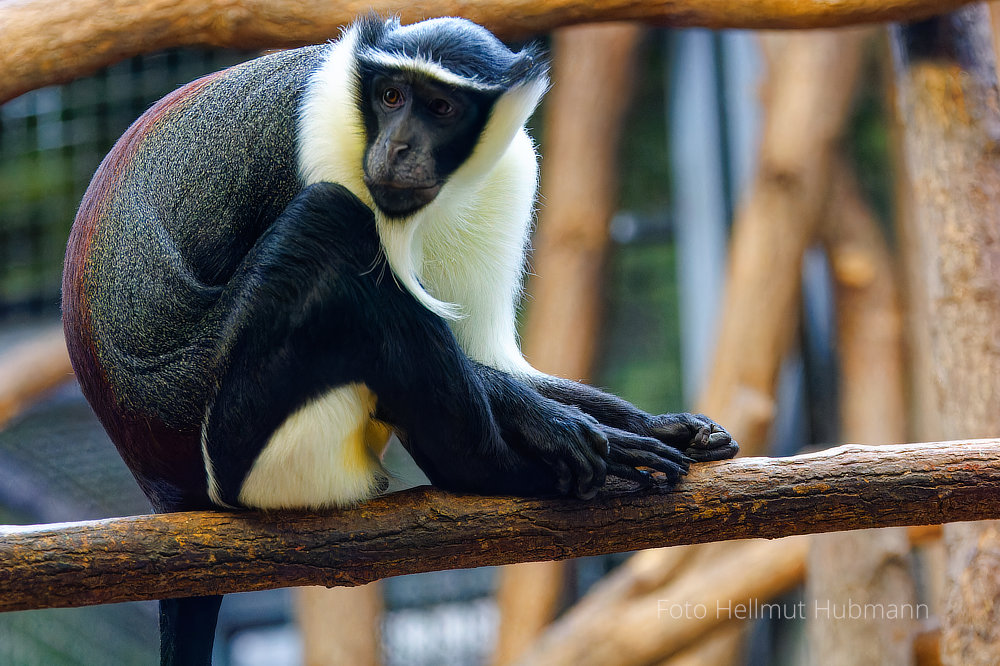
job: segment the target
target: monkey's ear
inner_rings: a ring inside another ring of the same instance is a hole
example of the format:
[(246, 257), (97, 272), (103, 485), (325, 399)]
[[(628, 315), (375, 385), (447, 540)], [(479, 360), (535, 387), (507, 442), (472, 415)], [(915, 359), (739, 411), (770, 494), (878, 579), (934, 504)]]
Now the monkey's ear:
[(380, 15), (373, 10), (368, 13), (357, 18), (349, 28), (357, 32), (358, 47), (365, 49), (375, 48), (381, 41), (386, 33), (399, 28), (400, 21), (398, 16), (386, 17)]
[(508, 84), (513, 87), (536, 82), (540, 80), (545, 80), (547, 86), (549, 67), (549, 59), (543, 48), (536, 44), (529, 44), (517, 54), (507, 73)]

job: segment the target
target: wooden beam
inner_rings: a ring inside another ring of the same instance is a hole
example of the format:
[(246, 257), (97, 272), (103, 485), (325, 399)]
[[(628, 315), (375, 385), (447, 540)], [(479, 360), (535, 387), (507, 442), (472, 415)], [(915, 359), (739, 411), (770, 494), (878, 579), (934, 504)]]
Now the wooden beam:
[(0, 527), (0, 610), (59, 607), (311, 585), (357, 585), (390, 576), (436, 570), (559, 559), (661, 546), (753, 537), (775, 538), (789, 535), (886, 526), (931, 524), (1000, 517), (1000, 439), (873, 447), (849, 446), (784, 459), (746, 458), (696, 466), (676, 491), (608, 489), (592, 501), (501, 498), (451, 495), (425, 486), (380, 498), (353, 509), (318, 514), (197, 512), (133, 517), (53, 525)]
[(409, 3), (392, 0), (342, 0), (338, 2), (287, 0), (26, 0), (0, 3), (0, 70), (0, 103), (32, 89), (77, 78), (125, 58), (170, 47), (196, 45), (249, 49), (280, 48), (320, 42), (336, 37), (341, 26), (371, 9), (386, 14), (397, 13), (406, 22), (442, 15), (460, 15), (485, 25), (506, 38), (520, 38), (545, 33), (563, 25), (620, 20), (639, 20), (655, 25), (756, 28), (811, 28), (923, 18), (968, 4), (971, 0), (725, 0), (515, 0), (472, 2), (468, 0), (417, 0)]

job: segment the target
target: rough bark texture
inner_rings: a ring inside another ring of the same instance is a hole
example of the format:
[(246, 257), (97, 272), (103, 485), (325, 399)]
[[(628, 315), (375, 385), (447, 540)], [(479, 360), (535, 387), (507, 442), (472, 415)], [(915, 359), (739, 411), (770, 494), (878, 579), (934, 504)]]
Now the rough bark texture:
[(303, 644), (303, 666), (333, 666), (339, 664), (354, 666), (378, 666), (381, 662), (379, 654), (379, 631), (382, 601), (378, 584), (374, 583), (352, 588), (338, 587), (330, 588), (310, 586), (296, 590), (296, 615)]
[(544, 33), (564, 25), (603, 21), (640, 20), (659, 25), (758, 28), (829, 27), (856, 23), (921, 18), (967, 4), (970, 0), (716, 0), (510, 0), (474, 3), (467, 0), (428, 0), (403, 3), (384, 0), (344, 0), (337, 2), (274, 0), (76, 0), (27, 0), (0, 4), (0, 72), (0, 102), (44, 85), (68, 81), (130, 56), (180, 45), (207, 45), (247, 49), (288, 47), (335, 38), (341, 26), (367, 11), (399, 14), (405, 22), (441, 15), (460, 15), (484, 24), (505, 37), (522, 37)]
[[(531, 292), (522, 348), (527, 358), (541, 371), (586, 382), (589, 378), (601, 329), (601, 292), (610, 221), (616, 207), (618, 146), (622, 122), (629, 105), (636, 54), (642, 30), (632, 23), (571, 27), (555, 32), (552, 42), (552, 75), (554, 86), (547, 96), (541, 186), (539, 222), (533, 243)], [(561, 562), (516, 564), (501, 571), (498, 596), (501, 618), (494, 664), (512, 663), (555, 617), (563, 599), (565, 567)]]
[[(905, 410), (902, 350), (902, 325), (891, 256), (873, 215), (861, 198), (853, 178), (844, 164), (837, 169), (823, 232), (834, 278), (840, 358), (840, 390), (842, 439), (854, 443), (896, 442), (905, 440)], [(916, 592), (910, 564), (910, 540), (904, 528), (815, 535), (809, 552), (806, 598), (815, 602), (843, 607), (849, 603), (894, 605), (899, 608), (914, 607)], [(809, 649), (813, 663), (850, 666), (896, 664), (901, 666), (913, 662), (913, 638), (918, 628), (913, 618), (864, 622), (807, 614)]]
[[(904, 136), (906, 163), (915, 198), (913, 215), (916, 261), (927, 270), (923, 296), (930, 327), (930, 350), (934, 359), (933, 389), (941, 430), (953, 437), (1000, 432), (1000, 286), (996, 278), (1000, 260), (1000, 164), (996, 159), (1000, 137), (1000, 108), (989, 14), (986, 5), (977, 5), (939, 19), (897, 28), (893, 34), (897, 64), (898, 102)], [(941, 650), (944, 664), (997, 664), (1000, 658), (1000, 527), (997, 522), (946, 526), (945, 538), (949, 553), (950, 600), (942, 624)]]
[(73, 374), (61, 326), (39, 334), (30, 340), (13, 346), (0, 355), (0, 427), (44, 392), (73, 379)]
[[(193, 512), (52, 525), (0, 527), (0, 610), (83, 605), (310, 585), (356, 585), (395, 575), (445, 569), (566, 558), (653, 547), (752, 537), (772, 538), (807, 533), (1000, 517), (1000, 439), (877, 447), (852, 446), (783, 459), (746, 458), (697, 466), (675, 491), (608, 489), (592, 501), (497, 498), (452, 495), (424, 487), (380, 498), (355, 509), (322, 514)], [(696, 589), (705, 580), (691, 580), (683, 589)], [(740, 576), (738, 563), (729, 570)]]

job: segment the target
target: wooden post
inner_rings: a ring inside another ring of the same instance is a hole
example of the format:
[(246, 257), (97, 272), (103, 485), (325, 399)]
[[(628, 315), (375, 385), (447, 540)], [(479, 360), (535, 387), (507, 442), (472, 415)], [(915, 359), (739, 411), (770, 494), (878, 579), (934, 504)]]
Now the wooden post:
[[(862, 199), (853, 176), (845, 164), (838, 165), (823, 232), (834, 281), (840, 360), (840, 387), (842, 440), (854, 443), (896, 442), (905, 440), (905, 411), (901, 313), (897, 298), (893, 261), (874, 216)], [(915, 608), (916, 592), (909, 562), (910, 540), (904, 528), (814, 535), (809, 552), (806, 603), (846, 608), (849, 603), (874, 604), (873, 608)], [(806, 613), (811, 662), (834, 665), (855, 666), (910, 663), (917, 621), (911, 617), (875, 617), (865, 622)]]
[[(933, 20), (896, 27), (892, 32), (897, 71), (898, 101), (906, 165), (914, 196), (912, 262), (926, 271), (919, 296), (928, 317), (930, 351), (934, 360), (932, 389), (940, 428), (954, 437), (1000, 431), (1000, 287), (1000, 162), (997, 158), (1000, 135), (1000, 104), (988, 7), (982, 3)], [(995, 612), (1000, 593), (1000, 524), (985, 522), (945, 526), (945, 539), (949, 554), (950, 599), (942, 622), (941, 649), (943, 664), (995, 664), (1000, 662), (1000, 629)]]
[[(762, 93), (764, 123), (755, 179), (735, 221), (719, 338), (705, 391), (699, 401), (699, 410), (714, 415), (736, 434), (744, 453), (763, 452), (773, 418), (777, 374), (797, 327), (802, 254), (816, 239), (816, 231), (826, 203), (833, 159), (839, 150), (839, 140), (852, 100), (861, 58), (862, 31), (765, 33), (759, 36), (768, 69)], [(736, 659), (741, 647), (739, 631), (716, 634), (684, 652), (683, 663), (711, 665)]]
[(303, 643), (303, 666), (377, 666), (380, 662), (380, 623), (382, 608), (381, 594), (378, 582), (352, 588), (329, 588), (312, 586), (295, 589), (296, 603), (296, 614)]
[[(553, 86), (546, 103), (539, 223), (531, 262), (535, 275), (530, 284), (531, 298), (523, 336), (524, 355), (539, 369), (550, 374), (586, 381), (590, 376), (601, 328), (602, 288), (610, 221), (616, 209), (618, 192), (617, 169), (620, 128), (629, 105), (636, 54), (642, 31), (630, 23), (565, 28), (553, 34)], [(566, 573), (564, 562), (543, 562), (515, 565), (501, 570), (498, 597), (501, 621), (494, 661), (497, 665), (512, 663), (560, 611)]]
[[(746, 452), (762, 451), (773, 414), (773, 397), (778, 368), (796, 327), (802, 252), (815, 237), (815, 230), (825, 202), (833, 155), (849, 107), (860, 58), (861, 35), (858, 31), (768, 35), (769, 81), (764, 90), (766, 115), (757, 178), (736, 220), (714, 369), (697, 407), (730, 428)], [(646, 602), (623, 586), (614, 594), (586, 598), (535, 647), (525, 660), (525, 664), (550, 664), (571, 655), (582, 658), (607, 637), (597, 630), (603, 626), (613, 627), (632, 605)], [(664, 658), (692, 642), (696, 636), (679, 636), (655, 621), (648, 624), (655, 645), (644, 639), (640, 650), (619, 650), (620, 663), (643, 663), (641, 659)], [(692, 551), (691, 561), (709, 564), (677, 572), (676, 577), (687, 582), (675, 582), (673, 575), (661, 575), (663, 589), (691, 589), (713, 562), (728, 561), (750, 547), (742, 543)], [(665, 567), (673, 567), (672, 558), (663, 558)]]
[(765, 34), (762, 38), (769, 69), (763, 95), (765, 117), (756, 177), (734, 223), (724, 302), (721, 307), (720, 333), (710, 374), (697, 408), (723, 423), (738, 440), (744, 453), (762, 453), (773, 414), (774, 389), (778, 371), (796, 328), (802, 254), (813, 240), (827, 194), (831, 161), (851, 102), (859, 64), (862, 31)]

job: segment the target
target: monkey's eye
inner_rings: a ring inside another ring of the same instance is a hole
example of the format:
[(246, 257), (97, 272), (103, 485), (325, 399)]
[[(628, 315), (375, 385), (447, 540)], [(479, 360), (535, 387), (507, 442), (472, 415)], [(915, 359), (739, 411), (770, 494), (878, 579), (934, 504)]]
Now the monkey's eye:
[(453, 114), (455, 110), (455, 108), (453, 104), (447, 100), (442, 98), (433, 99), (428, 105), (428, 109), (436, 116), (441, 117), (447, 117)]
[(403, 94), (398, 88), (389, 87), (384, 90), (382, 94), (382, 101), (388, 108), (398, 108), (403, 104), (404, 100)]

